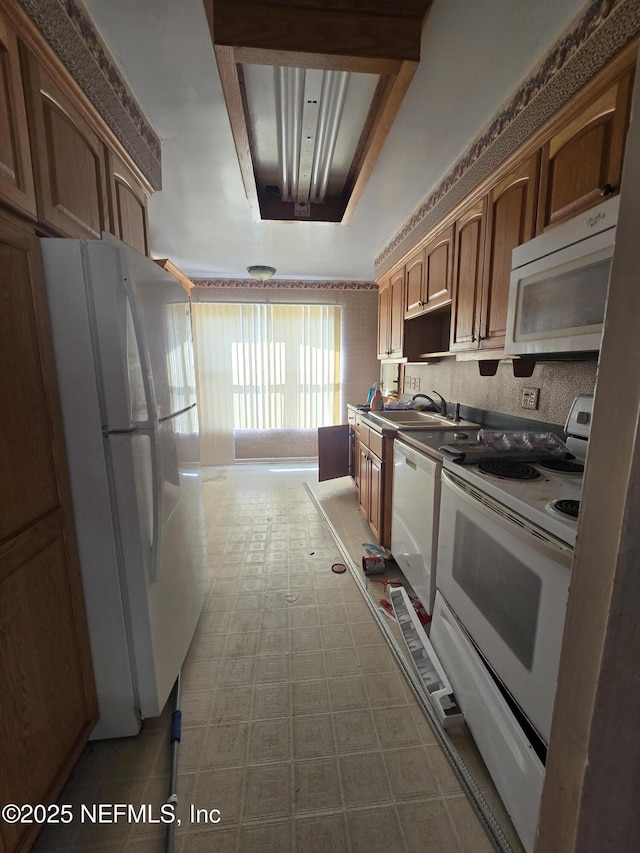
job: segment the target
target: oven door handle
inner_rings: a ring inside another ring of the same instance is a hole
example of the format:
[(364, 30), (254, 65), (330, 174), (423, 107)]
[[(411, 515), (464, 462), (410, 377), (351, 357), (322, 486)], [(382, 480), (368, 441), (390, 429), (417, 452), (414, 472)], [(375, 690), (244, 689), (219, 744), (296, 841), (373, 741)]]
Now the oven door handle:
[[(458, 483), (447, 471), (443, 469), (441, 476), (444, 485), (451, 489), (458, 498), (473, 506), (479, 511), (490, 517), (492, 522), (500, 526), (508, 532), (544, 554), (567, 569), (571, 568), (573, 549), (569, 546), (550, 536), (535, 525), (529, 523), (514, 512), (503, 506), (489, 496), (485, 496), (483, 500), (479, 500), (465, 490)], [(515, 521), (516, 516), (521, 522)]]

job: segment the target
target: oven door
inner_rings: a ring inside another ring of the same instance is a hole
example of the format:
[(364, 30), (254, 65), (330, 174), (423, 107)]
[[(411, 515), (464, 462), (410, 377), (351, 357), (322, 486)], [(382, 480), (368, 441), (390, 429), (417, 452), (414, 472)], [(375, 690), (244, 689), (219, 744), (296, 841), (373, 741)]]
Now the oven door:
[(437, 566), (438, 588), (482, 654), (544, 741), (548, 744), (569, 585), (572, 550), (468, 484), (450, 471), (443, 471)]

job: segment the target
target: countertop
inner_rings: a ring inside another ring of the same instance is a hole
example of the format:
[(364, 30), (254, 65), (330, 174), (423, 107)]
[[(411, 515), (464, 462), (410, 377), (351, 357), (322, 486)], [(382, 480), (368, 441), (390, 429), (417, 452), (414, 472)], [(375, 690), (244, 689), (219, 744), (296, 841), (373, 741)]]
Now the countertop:
[(473, 441), (477, 428), (463, 427), (458, 427), (452, 422), (450, 428), (434, 429), (417, 429), (403, 430), (401, 426), (391, 426), (380, 417), (376, 412), (363, 410), (353, 406), (352, 408), (357, 409), (366, 422), (385, 435), (391, 435), (418, 450), (437, 459), (442, 459), (442, 454), (438, 452), (438, 448), (446, 444), (452, 444), (458, 441)]
[(440, 447), (457, 443), (473, 441), (477, 429), (462, 428), (458, 430), (453, 427), (452, 429), (432, 430), (410, 430), (406, 431), (398, 430), (396, 434), (396, 439), (422, 452), (439, 460), (443, 459), (443, 454), (438, 451)]
[[(442, 459), (443, 455), (437, 451), (441, 446), (474, 440), (475, 428), (457, 426), (452, 422), (450, 428), (436, 429), (417, 429), (403, 430), (401, 426), (392, 427), (381, 419), (376, 412), (370, 411), (366, 405), (348, 404), (349, 408), (361, 414), (372, 427), (386, 435), (391, 436), (436, 459)], [(565, 434), (562, 426), (460, 405), (460, 413), (462, 418), (488, 429), (500, 429), (516, 431), (528, 430), (539, 431), (551, 431), (564, 441)], [(466, 437), (456, 438), (455, 433), (461, 434)]]

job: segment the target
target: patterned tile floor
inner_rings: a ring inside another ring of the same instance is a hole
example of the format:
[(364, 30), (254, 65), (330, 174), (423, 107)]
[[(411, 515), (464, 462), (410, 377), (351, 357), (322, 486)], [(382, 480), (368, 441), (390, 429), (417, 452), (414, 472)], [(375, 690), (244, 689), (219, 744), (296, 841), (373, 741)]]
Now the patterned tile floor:
[[(208, 469), (204, 489), (212, 586), (182, 673), (183, 730), (179, 756), (178, 815), (182, 822), (175, 835), (175, 853), (347, 853), (487, 853), (493, 849), (350, 573), (334, 575), (329, 567), (343, 558), (303, 483), (317, 478), (309, 466), (281, 464)], [(170, 702), (160, 718), (148, 721), (137, 738), (90, 743), (59, 800), (75, 807), (93, 802), (151, 804), (156, 817), (167, 798), (169, 769), (168, 729), (172, 708)], [(47, 828), (33, 848), (38, 851), (123, 851), (129, 853), (159, 853), (165, 849), (165, 828), (156, 824), (86, 825), (76, 820), (68, 826)], [(203, 814), (219, 809), (220, 822), (205, 824)], [(200, 822), (193, 820), (190, 805), (199, 810)]]

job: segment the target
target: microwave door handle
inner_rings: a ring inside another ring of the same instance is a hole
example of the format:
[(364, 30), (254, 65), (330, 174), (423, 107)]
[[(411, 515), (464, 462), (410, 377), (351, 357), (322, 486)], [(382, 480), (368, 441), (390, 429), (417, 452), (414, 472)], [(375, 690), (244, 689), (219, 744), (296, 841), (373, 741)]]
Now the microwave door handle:
[(504, 506), (504, 515), (498, 505), (494, 509), (493, 505), (498, 503), (489, 497), (491, 504), (485, 503), (475, 498), (458, 485), (444, 469), (441, 474), (441, 478), (454, 493), (457, 498), (473, 506), (479, 511), (489, 517), (491, 521), (504, 529), (530, 546), (534, 546), (537, 550), (564, 567), (570, 569), (574, 551), (569, 547), (556, 540), (550, 541), (541, 538), (532, 531), (533, 525), (529, 528), (509, 519), (507, 515), (516, 516)]

